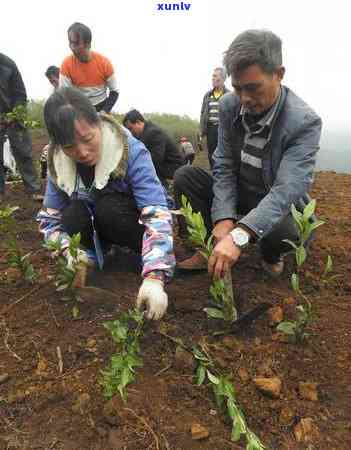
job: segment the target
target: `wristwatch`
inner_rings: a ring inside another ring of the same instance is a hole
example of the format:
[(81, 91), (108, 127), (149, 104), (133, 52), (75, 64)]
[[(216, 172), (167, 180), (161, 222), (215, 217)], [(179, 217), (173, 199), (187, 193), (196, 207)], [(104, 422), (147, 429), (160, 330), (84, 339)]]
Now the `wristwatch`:
[(250, 236), (246, 231), (239, 227), (235, 227), (230, 233), (231, 236), (235, 245), (241, 249), (242, 249), (248, 246), (249, 242)]

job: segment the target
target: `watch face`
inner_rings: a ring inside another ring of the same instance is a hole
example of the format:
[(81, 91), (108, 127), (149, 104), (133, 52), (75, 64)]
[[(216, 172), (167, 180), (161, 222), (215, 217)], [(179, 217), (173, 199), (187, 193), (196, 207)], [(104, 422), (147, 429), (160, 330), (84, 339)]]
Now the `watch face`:
[(235, 244), (239, 246), (240, 247), (244, 246), (248, 244), (249, 240), (248, 234), (244, 231), (237, 229), (236, 228), (233, 232), (233, 237)]

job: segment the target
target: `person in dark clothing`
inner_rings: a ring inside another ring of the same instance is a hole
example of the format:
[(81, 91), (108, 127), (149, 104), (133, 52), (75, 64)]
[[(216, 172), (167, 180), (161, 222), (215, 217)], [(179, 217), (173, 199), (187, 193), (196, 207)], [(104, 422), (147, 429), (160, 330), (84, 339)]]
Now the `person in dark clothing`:
[(11, 146), (11, 150), (14, 157), (26, 189), (32, 196), (33, 200), (42, 200), (43, 197), (39, 194), (40, 190), (40, 185), (33, 165), (32, 154), (32, 146), (31, 137), (28, 131), (23, 124), (14, 119), (9, 119), (6, 114), (12, 112), (15, 108), (26, 104), (27, 100), (26, 90), (20, 73), (14, 61), (5, 55), (0, 53), (0, 202), (2, 201), (5, 191), (5, 179), (3, 159), (4, 144), (7, 135)]
[(222, 68), (215, 68), (212, 77), (212, 84), (213, 88), (204, 95), (202, 106), (200, 120), (200, 131), (202, 140), (206, 140), (206, 143), (208, 151), (208, 158), (211, 169), (213, 164), (212, 156), (217, 146), (218, 134), (219, 112), (219, 101), (221, 97), (230, 91), (224, 86), (225, 78), (225, 70)]
[(45, 75), (54, 89), (55, 90), (58, 88), (59, 84), (59, 77), (60, 71), (59, 67), (53, 65), (48, 67), (45, 73)]
[(146, 148), (150, 151), (152, 160), (161, 183), (167, 187), (167, 179), (172, 179), (176, 170), (184, 164), (184, 160), (182, 155), (176, 144), (172, 140), (165, 131), (156, 125), (149, 121), (146, 121), (140, 112), (136, 110), (131, 110), (124, 116), (123, 125), (130, 130), (134, 136), (145, 144)]

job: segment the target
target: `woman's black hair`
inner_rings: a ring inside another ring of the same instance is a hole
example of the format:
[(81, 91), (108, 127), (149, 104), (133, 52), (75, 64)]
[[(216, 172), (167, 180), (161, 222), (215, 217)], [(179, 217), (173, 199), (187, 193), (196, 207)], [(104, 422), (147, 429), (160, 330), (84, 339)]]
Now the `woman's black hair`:
[(51, 142), (56, 146), (69, 146), (74, 144), (75, 138), (75, 128), (74, 124), (75, 120), (83, 119), (91, 125), (99, 125), (100, 119), (95, 108), (87, 97), (76, 88), (68, 87), (57, 89), (49, 98), (44, 105), (44, 119)]

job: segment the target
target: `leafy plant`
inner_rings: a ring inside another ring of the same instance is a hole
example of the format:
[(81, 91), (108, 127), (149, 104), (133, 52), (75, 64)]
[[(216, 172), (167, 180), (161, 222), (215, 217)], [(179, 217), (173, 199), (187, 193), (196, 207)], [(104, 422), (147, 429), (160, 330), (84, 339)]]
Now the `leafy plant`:
[(261, 442), (259, 438), (249, 429), (243, 413), (237, 403), (236, 398), (235, 389), (229, 378), (220, 373), (211, 357), (204, 348), (200, 349), (193, 346), (192, 353), (198, 363), (195, 379), (198, 386), (202, 385), (206, 380), (210, 383), (216, 402), (218, 408), (222, 411), (226, 412), (232, 422), (231, 440), (235, 442), (240, 440), (243, 435), (246, 441), (246, 450), (266, 450), (266, 448)]
[(16, 237), (15, 232), (16, 222), (13, 216), (14, 212), (20, 208), (16, 207), (11, 207), (7, 206), (7, 207), (0, 209), (0, 231), (9, 234), (9, 238), (4, 242), (9, 252), (7, 259), (10, 266), (19, 269), (26, 281), (33, 283), (38, 276), (30, 260), (30, 253), (23, 255)]
[(135, 368), (143, 366), (143, 363), (140, 354), (140, 348), (139, 341), (143, 331), (144, 318), (143, 313), (135, 309), (124, 313), (117, 320), (106, 322), (103, 325), (110, 333), (113, 340), (117, 345), (117, 351), (111, 358), (109, 367), (103, 371), (101, 371), (102, 375), (100, 382), (103, 388), (104, 394), (109, 399), (118, 392), (125, 403), (127, 399), (127, 393), (126, 388), (135, 378)]
[[(209, 290), (215, 304), (215, 307), (204, 309), (209, 317), (217, 319), (222, 319), (229, 322), (232, 322), (237, 319), (237, 312), (232, 294), (231, 277), (232, 276), (221, 279), (214, 279)], [(207, 239), (207, 230), (200, 212), (194, 212), (190, 203), (184, 195), (181, 196), (182, 205), (181, 212), (185, 219), (190, 238), (193, 244), (199, 248), (203, 256), (207, 259), (209, 258), (214, 247), (213, 242), (213, 235)]]
[[(56, 241), (52, 240), (49, 240), (44, 243), (44, 247), (58, 256), (57, 261), (56, 279), (55, 283), (57, 287), (57, 291), (68, 290), (73, 291), (73, 284), (79, 264), (79, 258), (78, 260), (80, 242), (81, 238), (80, 233), (78, 233), (69, 238), (68, 248), (59, 237)], [(68, 265), (68, 257), (70, 257), (71, 263)], [(66, 251), (66, 255), (62, 254)]]
[[(296, 307), (296, 319), (293, 321), (283, 321), (277, 326), (277, 330), (282, 332), (290, 337), (292, 341), (301, 343), (310, 336), (306, 330), (314, 320), (315, 312), (312, 304), (302, 290), (300, 286), (300, 278), (301, 268), (305, 263), (307, 256), (305, 247), (312, 234), (313, 231), (326, 222), (320, 220), (312, 221), (311, 219), (314, 214), (316, 206), (316, 201), (312, 200), (304, 209), (303, 213), (299, 212), (292, 204), (291, 212), (298, 231), (298, 243), (286, 240), (295, 251), (296, 270), (291, 277), (291, 285), (296, 297), (301, 302)], [(323, 275), (324, 280), (332, 270), (332, 258), (328, 255), (326, 266)]]
[(9, 113), (3, 113), (1, 117), (2, 121), (3, 121), (9, 125), (16, 123), (20, 125), (25, 128), (32, 128), (32, 129), (40, 127), (40, 122), (31, 119), (28, 113), (26, 104), (21, 104), (14, 107)]
[(17, 241), (15, 238), (11, 238), (8, 242), (9, 255), (7, 259), (10, 266), (19, 269), (25, 280), (33, 284), (38, 275), (33, 266), (30, 260), (31, 253), (24, 254), (23, 256)]

